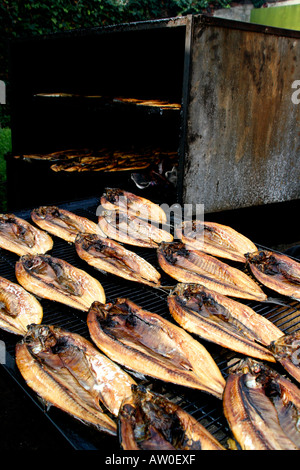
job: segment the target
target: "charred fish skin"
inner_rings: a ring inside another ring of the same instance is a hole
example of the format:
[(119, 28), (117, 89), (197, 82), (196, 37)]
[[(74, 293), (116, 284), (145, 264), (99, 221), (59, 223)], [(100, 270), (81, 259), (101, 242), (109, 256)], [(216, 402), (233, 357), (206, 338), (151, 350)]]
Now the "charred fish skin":
[(286, 334), (282, 336), (276, 340), (272, 341), (269, 347), (270, 350), (278, 362), (280, 362), (289, 374), (300, 383), (300, 331), (296, 331), (290, 334)]
[(160, 281), (161, 275), (153, 266), (144, 259), (133, 252), (125, 248), (116, 241), (102, 237), (96, 234), (78, 234), (75, 241), (75, 246), (78, 256), (94, 268), (105, 271), (126, 279), (148, 285), (156, 287), (160, 285)]
[(300, 450), (300, 442), (299, 420), (300, 414), (300, 391), (294, 384), (263, 363), (248, 358), (242, 360), (231, 370), (226, 382), (223, 398), (223, 408), (225, 416), (236, 440), (243, 450)]
[[(112, 435), (117, 435), (116, 418), (123, 400), (131, 393), (131, 386), (136, 383), (131, 377), (98, 351), (90, 342), (81, 336), (52, 325), (31, 325), (27, 333), (16, 346), (16, 363), (27, 385), (32, 389), (46, 402), (60, 409), (85, 423), (93, 426), (97, 429)], [(103, 410), (102, 404), (111, 412), (109, 413)]]
[(170, 293), (168, 297), (168, 304), (171, 315), (177, 323), (189, 332), (198, 335), (202, 338), (245, 355), (272, 362), (276, 362), (274, 356), (268, 347), (273, 340), (280, 338), (283, 334), (281, 330), (264, 317), (258, 314), (250, 307), (230, 298), (206, 288), (197, 284), (178, 284)]
[(132, 386), (132, 395), (124, 400), (120, 409), (118, 421), (119, 427), (120, 442), (123, 450), (222, 450), (226, 450), (198, 421), (180, 407), (163, 396), (153, 392), (142, 386)]
[(79, 216), (71, 212), (56, 206), (41, 206), (31, 211), (31, 218), (40, 228), (73, 244), (77, 235), (79, 232), (95, 233), (102, 233), (97, 223), (94, 222), (84, 217)]
[(128, 299), (116, 299), (116, 301), (104, 305), (95, 301), (88, 312), (87, 322), (91, 338), (98, 348), (114, 361), (127, 368), (141, 374), (187, 387), (201, 390), (221, 399), (225, 383), (224, 379), (216, 363), (206, 349), (181, 328), (164, 319), (159, 315), (146, 311)]
[(246, 262), (245, 254), (257, 251), (256, 245), (249, 239), (231, 227), (218, 223), (208, 221), (196, 220), (182, 222), (182, 226), (177, 228), (176, 231), (177, 238), (181, 239), (181, 241), (195, 249), (202, 251), (215, 256), (241, 262)]
[(254, 280), (249, 276), (240, 270), (229, 265), (212, 256), (200, 251), (192, 249), (183, 243), (175, 241), (170, 243), (163, 242), (157, 250), (158, 262), (162, 269), (169, 275), (181, 283), (196, 283), (204, 286), (221, 294), (233, 297), (263, 301), (267, 300), (267, 296)]
[(87, 311), (94, 300), (105, 301), (105, 293), (103, 287), (99, 281), (88, 274), (84, 271), (71, 265), (65, 261), (48, 255), (23, 255), (15, 265), (15, 271), (18, 282), (27, 290), (37, 296), (62, 303), (79, 310)]
[(104, 209), (115, 210), (128, 213), (130, 215), (144, 219), (148, 221), (152, 221), (163, 224), (167, 222), (167, 217), (165, 212), (160, 206), (145, 198), (136, 195), (130, 192), (122, 190), (118, 188), (106, 188), (100, 199), (101, 205)]
[(247, 262), (253, 274), (257, 280), (270, 289), (275, 291), (283, 295), (288, 296), (296, 300), (300, 301), (300, 263), (297, 261), (283, 254), (268, 250), (259, 250), (254, 253), (246, 254)]
[(126, 213), (112, 210), (105, 210), (100, 213), (98, 217), (98, 224), (103, 233), (108, 237), (121, 243), (148, 248), (157, 248), (162, 241), (173, 241), (173, 235), (168, 231), (148, 221)]
[(27, 326), (32, 323), (39, 324), (42, 322), (43, 316), (43, 310), (42, 306), (39, 302), (33, 295), (26, 291), (23, 287), (0, 276), (0, 328), (10, 333), (23, 336), (27, 331)]
[(26, 254), (45, 253), (51, 250), (53, 246), (53, 240), (46, 232), (35, 227), (25, 220), (12, 214), (0, 214), (0, 247), (21, 256)]

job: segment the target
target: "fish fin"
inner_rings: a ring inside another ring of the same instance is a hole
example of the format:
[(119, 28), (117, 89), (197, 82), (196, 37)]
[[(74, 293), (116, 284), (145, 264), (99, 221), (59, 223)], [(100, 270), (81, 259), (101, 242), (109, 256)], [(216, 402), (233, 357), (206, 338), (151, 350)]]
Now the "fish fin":
[(271, 303), (279, 305), (286, 307), (287, 307), (291, 306), (287, 302), (280, 299), (279, 298), (267, 297), (266, 299), (261, 302), (270, 303)]
[(176, 286), (165, 286), (159, 285), (161, 286), (152, 286), (158, 289), (163, 291), (164, 292), (171, 292), (174, 288)]

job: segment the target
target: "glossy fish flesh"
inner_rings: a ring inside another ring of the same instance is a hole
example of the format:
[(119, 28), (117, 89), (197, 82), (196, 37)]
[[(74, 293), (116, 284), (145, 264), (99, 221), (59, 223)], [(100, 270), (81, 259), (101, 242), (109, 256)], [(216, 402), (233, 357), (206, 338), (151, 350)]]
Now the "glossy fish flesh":
[(143, 219), (134, 216), (128, 215), (124, 212), (121, 212), (105, 210), (99, 215), (98, 222), (103, 233), (108, 237), (122, 243), (149, 248), (157, 248), (162, 241), (173, 241), (173, 236), (168, 231), (158, 227), (154, 224), (150, 223)]
[(300, 412), (300, 391), (297, 386), (264, 364), (248, 358), (241, 362), (231, 370), (227, 380), (223, 397), (223, 405), (224, 413), (235, 438), (243, 450), (300, 450), (300, 430), (299, 426)]
[(246, 255), (248, 264), (253, 274), (257, 280), (267, 287), (281, 294), (300, 301), (300, 263), (283, 254), (268, 250), (259, 250), (254, 253), (250, 253)]
[(136, 195), (130, 192), (122, 190), (118, 188), (106, 188), (100, 200), (102, 207), (107, 210), (116, 210), (120, 212), (124, 212), (129, 215), (141, 218), (147, 221), (153, 221), (159, 223), (167, 223), (167, 216), (163, 209), (158, 205), (145, 198)]
[(75, 242), (76, 235), (81, 232), (86, 233), (91, 233), (100, 234), (102, 233), (98, 225), (87, 218), (79, 216), (67, 210), (53, 206), (41, 206), (32, 211), (31, 216), (32, 220), (42, 229), (69, 242)]
[(184, 221), (181, 227), (177, 227), (175, 231), (177, 238), (181, 239), (182, 242), (194, 249), (202, 251), (215, 256), (241, 262), (245, 262), (246, 260), (245, 253), (250, 253), (258, 250), (257, 249), (256, 245), (246, 237), (229, 226), (213, 222), (198, 220), (194, 220), (190, 221)]
[(102, 304), (95, 301), (88, 312), (87, 322), (91, 337), (96, 345), (114, 361), (133, 371), (168, 382), (205, 391), (221, 399), (225, 381), (218, 367), (206, 349), (181, 328), (175, 325), (158, 315), (144, 310), (134, 303), (127, 299), (117, 299), (114, 303)]
[(243, 354), (267, 361), (275, 362), (274, 356), (267, 348), (272, 341), (281, 337), (283, 332), (263, 316), (256, 313), (253, 309), (248, 306), (196, 284), (178, 284), (168, 297), (168, 304), (170, 312), (175, 321), (186, 330), (207, 340)]
[(75, 241), (75, 245), (77, 253), (80, 257), (90, 265), (97, 269), (105, 271), (129, 280), (156, 287), (160, 285), (160, 273), (149, 263), (135, 253), (125, 248), (116, 241), (93, 234), (79, 234)]
[(121, 443), (123, 450), (178, 450), (226, 450), (223, 446), (211, 435), (209, 431), (194, 418), (180, 407), (163, 396), (155, 393), (141, 386), (132, 386), (132, 395), (125, 399), (120, 409), (119, 418), (119, 432)]
[(270, 345), (270, 350), (278, 362), (280, 362), (284, 368), (288, 371), (290, 375), (300, 383), (300, 329), (292, 333), (284, 335), (278, 339), (273, 341)]
[(159, 264), (166, 273), (178, 281), (184, 283), (197, 283), (224, 295), (241, 298), (263, 301), (267, 299), (266, 295), (253, 279), (251, 279), (248, 275), (236, 268), (232, 267), (216, 258), (200, 251), (192, 249), (181, 242), (174, 242), (170, 243), (162, 243), (157, 251)]
[(26, 291), (23, 287), (0, 276), (0, 328), (14, 334), (21, 335), (23, 336), (27, 331), (27, 326), (33, 323), (40, 324), (43, 318), (43, 309), (40, 303), (33, 295)]
[(25, 254), (45, 253), (53, 248), (53, 240), (47, 233), (35, 227), (25, 220), (21, 218), (17, 217), (13, 214), (0, 214), (0, 247), (21, 256)]
[(52, 325), (31, 325), (23, 339), (16, 346), (16, 363), (28, 386), (36, 392), (45, 402), (58, 408), (87, 424), (94, 426), (100, 430), (116, 436), (117, 428), (115, 417), (117, 416), (122, 402), (131, 392), (131, 386), (136, 382), (119, 367), (98, 351), (91, 343), (81, 336)]
[(105, 302), (105, 292), (100, 282), (82, 270), (75, 267), (63, 260), (47, 255), (25, 255), (20, 258), (15, 267), (16, 275), (18, 282), (27, 290), (40, 297), (59, 302), (80, 310), (87, 311), (94, 300)]

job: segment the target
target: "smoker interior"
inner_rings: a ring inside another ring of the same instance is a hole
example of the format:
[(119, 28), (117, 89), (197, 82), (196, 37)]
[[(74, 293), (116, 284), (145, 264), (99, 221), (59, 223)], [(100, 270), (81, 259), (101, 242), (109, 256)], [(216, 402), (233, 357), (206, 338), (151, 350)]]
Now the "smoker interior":
[[(11, 70), (12, 154), (7, 156), (8, 188), (8, 206), (23, 208), (38, 203), (67, 200), (99, 194), (104, 184), (121, 181), (129, 189), (133, 186), (139, 192), (130, 177), (130, 172), (91, 172), (78, 174), (62, 172), (56, 173), (51, 170), (49, 162), (25, 159), (21, 156), (36, 153), (49, 153), (70, 149), (100, 149), (143, 152), (147, 150), (178, 152), (180, 129), (180, 112), (184, 72), (186, 27), (180, 20), (169, 27), (167, 22), (162, 21), (134, 27), (99, 28), (24, 40), (16, 40), (10, 44)], [(162, 101), (179, 104), (176, 109), (154, 106), (139, 106), (133, 103), (121, 102), (118, 98)], [(163, 201), (171, 195), (169, 186), (165, 191)], [(23, 198), (17, 197), (22, 192)]]
[[(119, 439), (110, 437), (87, 426), (52, 406), (48, 409), (26, 385), (15, 364), (14, 356), (15, 346), (20, 337), (0, 330), (0, 340), (5, 341), (6, 351), (6, 362), (3, 366), (16, 382), (16, 386), (21, 387), (29, 397), (69, 443), (72, 448), (80, 450), (93, 450), (97, 449), (116, 452), (120, 450)], [(54, 246), (50, 253), (56, 257), (61, 258), (77, 267), (81, 268), (99, 280), (104, 287), (108, 302), (120, 297), (128, 298), (147, 310), (161, 315), (169, 321), (173, 321), (167, 306), (167, 293), (163, 291), (124, 280), (115, 276), (99, 272), (80, 259), (75, 250), (74, 245), (54, 236)], [(231, 434), (223, 414), (221, 401), (201, 391), (194, 391), (187, 388), (165, 383), (160, 380), (135, 378), (138, 382), (142, 382), (157, 392), (163, 394), (181, 406), (198, 420), (225, 446)], [(290, 333), (299, 329), (300, 321), (299, 303), (273, 293), (269, 296), (276, 297), (286, 305), (249, 301), (245, 302), (257, 312), (265, 316), (274, 323), (285, 333)], [(43, 324), (51, 324), (59, 326), (90, 339), (86, 321), (86, 313), (81, 312), (50, 300), (40, 299), (44, 311)], [(218, 365), (224, 377), (227, 378), (229, 362), (241, 357), (241, 355), (202, 340), (195, 336), (209, 351)], [(99, 198), (89, 198), (62, 204), (60, 206), (77, 214), (96, 221), (96, 212), (99, 202)], [(1, 249), (0, 254), (0, 275), (16, 283), (14, 268), (18, 256), (14, 254)], [(157, 262), (156, 251), (149, 249), (142, 249), (127, 246), (149, 261), (161, 272)], [(176, 285), (175, 281), (162, 272), (163, 285)], [(30, 209), (17, 212), (18, 216), (30, 221)], [(279, 372), (285, 373), (280, 365), (275, 365)]]

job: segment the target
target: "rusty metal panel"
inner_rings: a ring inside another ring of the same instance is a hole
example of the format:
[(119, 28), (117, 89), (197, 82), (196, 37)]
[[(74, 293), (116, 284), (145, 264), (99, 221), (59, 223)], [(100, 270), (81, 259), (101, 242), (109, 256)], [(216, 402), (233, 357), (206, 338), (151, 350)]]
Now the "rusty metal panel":
[(183, 188), (183, 203), (203, 203), (205, 212), (210, 212), (299, 199), (300, 193), (300, 105), (292, 101), (293, 83), (300, 78), (300, 33), (224, 20), (217, 21), (194, 17), (193, 24), (190, 64), (190, 78), (187, 108), (186, 136), (184, 153)]

